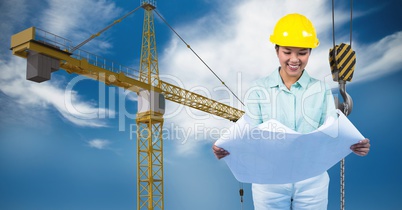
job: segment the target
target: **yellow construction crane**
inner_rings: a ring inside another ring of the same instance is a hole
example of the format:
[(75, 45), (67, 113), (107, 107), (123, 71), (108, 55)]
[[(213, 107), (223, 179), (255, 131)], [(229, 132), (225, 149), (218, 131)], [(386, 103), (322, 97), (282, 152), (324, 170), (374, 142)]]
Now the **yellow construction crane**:
[(95, 79), (106, 84), (120, 87), (138, 93), (138, 110), (136, 119), (137, 129), (137, 209), (164, 209), (163, 166), (163, 143), (162, 134), (163, 118), (165, 107), (165, 99), (234, 121), (240, 118), (244, 113), (243, 111), (163, 81), (159, 79), (158, 58), (155, 37), (153, 9), (155, 9), (155, 0), (141, 0), (141, 6), (144, 10), (144, 19), (140, 65), (139, 71), (120, 65), (97, 56), (73, 46), (69, 40), (56, 35), (34, 27), (29, 28), (16, 34), (11, 37), (11, 49), (13, 54), (27, 59), (27, 79), (36, 82), (42, 82), (51, 79), (51, 73), (59, 69), (63, 69), (69, 73), (74, 73)]

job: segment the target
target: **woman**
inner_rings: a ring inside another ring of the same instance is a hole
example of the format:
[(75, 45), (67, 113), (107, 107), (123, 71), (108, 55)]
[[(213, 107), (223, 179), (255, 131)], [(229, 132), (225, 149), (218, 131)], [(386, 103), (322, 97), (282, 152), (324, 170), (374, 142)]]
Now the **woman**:
[[(315, 29), (310, 20), (299, 14), (290, 14), (281, 18), (276, 25), (270, 39), (274, 44), (280, 67), (268, 76), (257, 80), (254, 84), (253, 90), (246, 102), (246, 114), (254, 126), (260, 124), (271, 119), (275, 119), (290, 128), (301, 133), (307, 133), (317, 129), (335, 109), (335, 103), (330, 89), (322, 82), (309, 76), (305, 69), (307, 65), (312, 49), (319, 45)], [(288, 209), (297, 210), (327, 210), (329, 180), (328, 173), (324, 172), (323, 174), (294, 183), (280, 184), (252, 184), (253, 201), (256, 210), (271, 210), (275, 209), (282, 210)], [(368, 139), (363, 139), (358, 143), (351, 146), (351, 150), (358, 155), (365, 156), (369, 152), (370, 144)], [(213, 145), (213, 151), (217, 158), (220, 159), (230, 154), (224, 149)]]

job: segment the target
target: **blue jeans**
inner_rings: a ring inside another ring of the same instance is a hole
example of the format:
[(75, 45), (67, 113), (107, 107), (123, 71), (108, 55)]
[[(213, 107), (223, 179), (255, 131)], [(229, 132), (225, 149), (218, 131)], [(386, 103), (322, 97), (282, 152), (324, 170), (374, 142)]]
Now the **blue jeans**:
[(252, 193), (255, 210), (323, 210), (327, 210), (328, 196), (329, 177), (327, 172), (322, 174), (299, 182), (286, 184), (252, 184)]

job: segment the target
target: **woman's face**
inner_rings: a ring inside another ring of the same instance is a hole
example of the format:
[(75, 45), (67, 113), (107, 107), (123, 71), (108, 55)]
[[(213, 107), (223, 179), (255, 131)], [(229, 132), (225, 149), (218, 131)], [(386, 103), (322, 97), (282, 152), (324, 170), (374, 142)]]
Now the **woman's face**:
[(283, 71), (281, 75), (285, 77), (290, 79), (291, 78), (298, 79), (301, 75), (308, 62), (308, 61), (310, 54), (310, 49), (308, 48), (291, 47), (287, 47), (279, 46), (279, 48), (277, 48), (277, 56), (278, 56), (281, 67), (281, 71)]

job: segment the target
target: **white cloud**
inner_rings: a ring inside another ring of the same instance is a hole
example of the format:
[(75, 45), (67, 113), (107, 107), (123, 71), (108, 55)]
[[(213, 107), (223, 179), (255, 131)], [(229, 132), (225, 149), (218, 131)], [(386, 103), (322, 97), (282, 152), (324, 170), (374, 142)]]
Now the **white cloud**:
[(88, 141), (88, 146), (92, 148), (95, 148), (100, 150), (107, 149), (111, 142), (107, 140), (101, 139), (95, 139)]
[[(0, 61), (0, 68), (2, 72), (0, 79), (0, 90), (17, 101), (23, 108), (30, 109), (39, 106), (45, 108), (50, 106), (56, 108), (66, 120), (78, 126), (99, 127), (103, 127), (107, 126), (105, 118), (107, 112), (110, 116), (114, 116), (114, 111), (105, 108), (92, 103), (84, 102), (82, 98), (72, 89), (64, 88), (65, 84), (59, 84), (66, 82), (55, 79), (40, 84), (32, 82), (26, 80), (26, 60), (5, 54)], [(42, 15), (31, 20), (40, 22), (39, 27), (58, 35), (72, 34), (73, 41), (82, 41), (98, 30), (111, 22), (122, 11), (115, 6), (114, 2), (108, 1), (97, 1), (93, 0), (87, 1), (65, 1), (49, 0), (47, 5), (43, 2), (41, 5), (46, 5), (50, 6), (45, 8), (37, 7), (42, 10), (35, 13)], [(14, 23), (23, 23), (14, 21), (17, 12), (11, 7), (10, 12), (3, 15), (6, 20), (2, 20), (1, 29), (8, 29), (3, 32), (12, 33), (15, 29)], [(94, 49), (102, 50), (110, 48), (110, 44), (101, 38), (92, 42), (100, 47)], [(15, 1), (16, 8), (21, 8), (20, 13), (25, 14), (23, 5), (24, 1)], [(9, 38), (12, 34), (5, 34)], [(88, 8), (91, 8), (91, 12), (88, 12)], [(24, 19), (25, 15), (20, 18)], [(81, 30), (86, 29), (86, 31)]]
[(42, 83), (35, 83), (25, 79), (26, 69), (26, 60), (12, 56), (8, 62), (0, 61), (0, 67), (2, 70), (4, 76), (0, 78), (1, 89), (4, 93), (13, 98), (20, 104), (24, 105), (24, 107), (28, 109), (40, 106), (44, 108), (50, 106), (56, 108), (64, 118), (73, 123), (80, 126), (99, 127), (103, 127), (107, 126), (105, 119), (102, 119), (102, 116), (106, 116), (106, 112), (110, 115), (114, 115), (114, 112), (87, 102), (83, 102), (75, 92), (67, 89), (66, 90), (55, 82), (50, 81)]
[[(40, 19), (40, 28), (62, 37), (67, 37), (72, 40), (75, 45), (77, 45), (113, 22), (123, 10), (117, 7), (113, 1), (105, 0), (98, 1), (94, 0), (72, 0), (68, 1), (48, 0), (49, 7), (45, 9)], [(97, 54), (113, 47), (106, 40), (105, 34), (102, 35), (92, 40), (84, 47), (91, 47), (91, 52)]]
[[(247, 1), (239, 1), (229, 6), (224, 5), (194, 22), (184, 23), (178, 27), (174, 26), (176, 31), (182, 36), (191, 47), (225, 82), (230, 88), (242, 98), (245, 92), (252, 81), (260, 77), (266, 76), (279, 66), (273, 44), (269, 42), (269, 37), (275, 24), (279, 18), (288, 13), (301, 13), (311, 19), (315, 26), (321, 43), (319, 47), (313, 50), (307, 69), (310, 75), (321, 80), (331, 81), (331, 76), (328, 59), (328, 52), (332, 45), (332, 21), (330, 4), (326, 1), (321, 0), (307, 1), (271, 1), (249, 0)], [(229, 99), (229, 95), (222, 85), (177, 37), (173, 36), (168, 46), (160, 56), (160, 73), (169, 75), (170, 81), (186, 89), (195, 90), (208, 90), (209, 94), (213, 99), (230, 101), (233, 106), (240, 107), (234, 99)], [(358, 40), (354, 40), (354, 49), (357, 53), (357, 66), (354, 81), (365, 81), (370, 77), (378, 76), (390, 72), (391, 66), (400, 66), (402, 61), (398, 57), (401, 51), (402, 45), (401, 33), (396, 33), (368, 46), (361, 44)], [(182, 109), (180, 105), (170, 103), (167, 108), (165, 116), (180, 127), (190, 127), (195, 123), (203, 123), (208, 128), (222, 128), (232, 125), (227, 120), (213, 119), (197, 119), (186, 111), (174, 113), (178, 110)], [(348, 26), (349, 16), (348, 10), (336, 10), (336, 30)], [(194, 150), (196, 143), (191, 143), (191, 137), (186, 144), (178, 144), (178, 151), (186, 154)], [(348, 33), (343, 36), (337, 36), (337, 44), (343, 41), (348, 41)], [(206, 143), (217, 139), (207, 139)], [(331, 85), (335, 87), (336, 83), (332, 82)], [(365, 14), (359, 13), (360, 18)]]
[(402, 30), (393, 34), (389, 35), (374, 43), (368, 45), (359, 43), (356, 49), (356, 74), (353, 78), (357, 78), (357, 82), (361, 82), (381, 77), (383, 75), (388, 74), (401, 69), (402, 63), (402, 59), (400, 59), (400, 55), (402, 51)]

